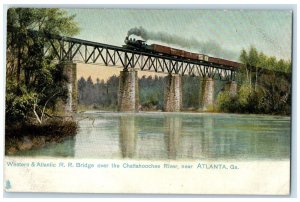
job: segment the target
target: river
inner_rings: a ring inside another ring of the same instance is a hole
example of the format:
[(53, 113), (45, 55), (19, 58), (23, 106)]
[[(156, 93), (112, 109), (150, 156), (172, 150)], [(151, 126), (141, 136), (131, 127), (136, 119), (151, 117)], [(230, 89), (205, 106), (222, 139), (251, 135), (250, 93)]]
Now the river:
[(64, 142), (60, 143), (47, 144), (44, 148), (19, 152), (14, 155), (19, 156), (41, 156), (81, 158), (104, 159), (125, 159), (123, 158), (151, 160), (178, 159), (183, 160), (188, 159), (215, 160), (288, 160), (290, 156), (290, 117), (262, 115), (211, 114), (209, 113), (162, 113), (158, 112), (134, 113), (85, 112), (77, 115), (80, 129), (75, 137), (67, 138)]

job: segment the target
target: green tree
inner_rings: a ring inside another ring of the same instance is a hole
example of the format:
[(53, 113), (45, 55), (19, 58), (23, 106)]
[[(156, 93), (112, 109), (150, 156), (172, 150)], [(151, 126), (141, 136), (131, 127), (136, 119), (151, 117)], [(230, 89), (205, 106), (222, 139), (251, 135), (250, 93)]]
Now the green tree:
[[(231, 112), (252, 113), (286, 114), (290, 114), (291, 102), (291, 61), (282, 59), (278, 60), (273, 56), (268, 56), (261, 52), (259, 54), (255, 47), (251, 46), (249, 50), (242, 49), (240, 56), (240, 60), (243, 64), (238, 73), (239, 89), (237, 97), (230, 97), (228, 93), (224, 92), (218, 96), (218, 106), (221, 111)], [(255, 78), (252, 78), (252, 72), (255, 72)], [(254, 85), (252, 84), (252, 80), (255, 80)]]
[(74, 16), (68, 16), (67, 12), (60, 9), (30, 8), (9, 8), (7, 16), (7, 61), (6, 68), (7, 76), (6, 78), (7, 82), (6, 91), (7, 89), (6, 104), (6, 118), (8, 122), (23, 121), (25, 117), (27, 121), (31, 115), (35, 115), (36, 120), (41, 123), (44, 117), (45, 111), (52, 109), (59, 98), (65, 98), (66, 90), (63, 83), (67, 80), (63, 73), (63, 66), (53, 62), (51, 53), (45, 56), (42, 50), (49, 45), (43, 38), (33, 36), (31, 30), (71, 36), (79, 32), (79, 29), (74, 20)]
[[(252, 46), (251, 46), (248, 56), (249, 63), (253, 71), (254, 68), (255, 70), (255, 76), (254, 89), (256, 92), (257, 87), (258, 73), (258, 65), (259, 61), (258, 52), (256, 48)], [(252, 85), (252, 79), (250, 75), (250, 85)]]
[(251, 67), (248, 60), (248, 56), (246, 50), (244, 49), (242, 49), (240, 56), (240, 60), (242, 64), (242, 68), (240, 69), (245, 70), (246, 74), (246, 81), (250, 83), (249, 81), (250, 81), (249, 77), (249, 73), (251, 69), (250, 69)]

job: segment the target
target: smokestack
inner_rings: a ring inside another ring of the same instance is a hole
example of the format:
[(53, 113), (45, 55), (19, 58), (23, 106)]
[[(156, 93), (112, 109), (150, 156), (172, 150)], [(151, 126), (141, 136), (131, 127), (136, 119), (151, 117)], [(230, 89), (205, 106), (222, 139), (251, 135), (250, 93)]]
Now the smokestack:
[(205, 54), (217, 57), (229, 59), (233, 60), (237, 60), (239, 56), (239, 53), (234, 52), (230, 50), (222, 48), (221, 45), (214, 41), (199, 41), (195, 38), (191, 38), (187, 39), (177, 35), (171, 34), (164, 32), (152, 32), (147, 30), (141, 26), (140, 27), (136, 27), (132, 28), (128, 31), (127, 36), (133, 35), (140, 36), (144, 41), (150, 40), (159, 41), (164, 43), (171, 44), (179, 46), (183, 48), (195, 50), (199, 53)]

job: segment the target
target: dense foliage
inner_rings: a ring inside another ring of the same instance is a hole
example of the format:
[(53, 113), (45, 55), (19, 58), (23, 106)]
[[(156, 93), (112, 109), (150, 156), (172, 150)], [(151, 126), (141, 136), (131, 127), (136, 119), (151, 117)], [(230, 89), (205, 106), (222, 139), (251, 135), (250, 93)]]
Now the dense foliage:
[(7, 16), (7, 44), (6, 79), (6, 119), (7, 123), (13, 122), (26, 121), (33, 117), (41, 123), (44, 117), (45, 112), (53, 108), (58, 99), (65, 99), (66, 90), (63, 86), (63, 82), (67, 81), (65, 75), (64, 77), (62, 66), (53, 63), (53, 53), (49, 52), (46, 57), (42, 51), (50, 45), (42, 38), (37, 36), (33, 36), (29, 29), (39, 31), (71, 36), (79, 32), (78, 27), (74, 21), (74, 16), (68, 16), (66, 12), (60, 9), (22, 8), (9, 8)]
[(164, 77), (153, 76), (155, 77), (150, 76), (146, 77), (144, 76), (139, 80), (140, 96), (140, 103), (142, 107), (142, 109), (149, 110), (154, 109), (163, 109), (164, 95), (163, 93), (164, 91), (165, 82)]
[(110, 77), (107, 82), (103, 82), (105, 81), (97, 79), (95, 84), (93, 81), (89, 76), (86, 81), (82, 76), (78, 81), (78, 104), (81, 105), (93, 105), (99, 107), (109, 108), (116, 109), (117, 105), (118, 95), (119, 77), (115, 76)]
[[(105, 109), (117, 109), (117, 100), (119, 84), (119, 77), (114, 75), (110, 77), (107, 81), (97, 79), (95, 84), (89, 76), (86, 80), (82, 76), (78, 81), (78, 104), (88, 106), (92, 105), (96, 108)], [(156, 76), (144, 76), (139, 79), (139, 88), (140, 104), (143, 110), (163, 110), (164, 97), (165, 78)], [(182, 78), (183, 92), (183, 108), (186, 109), (192, 108), (193, 109), (199, 109), (199, 104), (200, 82), (198, 77), (189, 77), (185, 76)]]
[(239, 89), (236, 96), (230, 96), (228, 92), (223, 92), (218, 95), (218, 106), (221, 111), (229, 112), (248, 113), (282, 114), (291, 114), (291, 61), (278, 60), (274, 57), (269, 57), (262, 53), (260, 53), (252, 46), (249, 51), (243, 50), (241, 51), (240, 59), (244, 65), (238, 73), (237, 81), (239, 85)]

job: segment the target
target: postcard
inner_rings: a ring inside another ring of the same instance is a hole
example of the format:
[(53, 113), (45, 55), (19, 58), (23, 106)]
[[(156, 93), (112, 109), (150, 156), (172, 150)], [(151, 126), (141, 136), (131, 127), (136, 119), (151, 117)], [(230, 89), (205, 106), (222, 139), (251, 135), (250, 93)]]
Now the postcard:
[(207, 9), (87, 8), (24, 8), (11, 6), (7, 11), (6, 40), (5, 148), (4, 167), (4, 186), (6, 192), (118, 193), (272, 195), (290, 195), (291, 136), (292, 34), (292, 10)]

